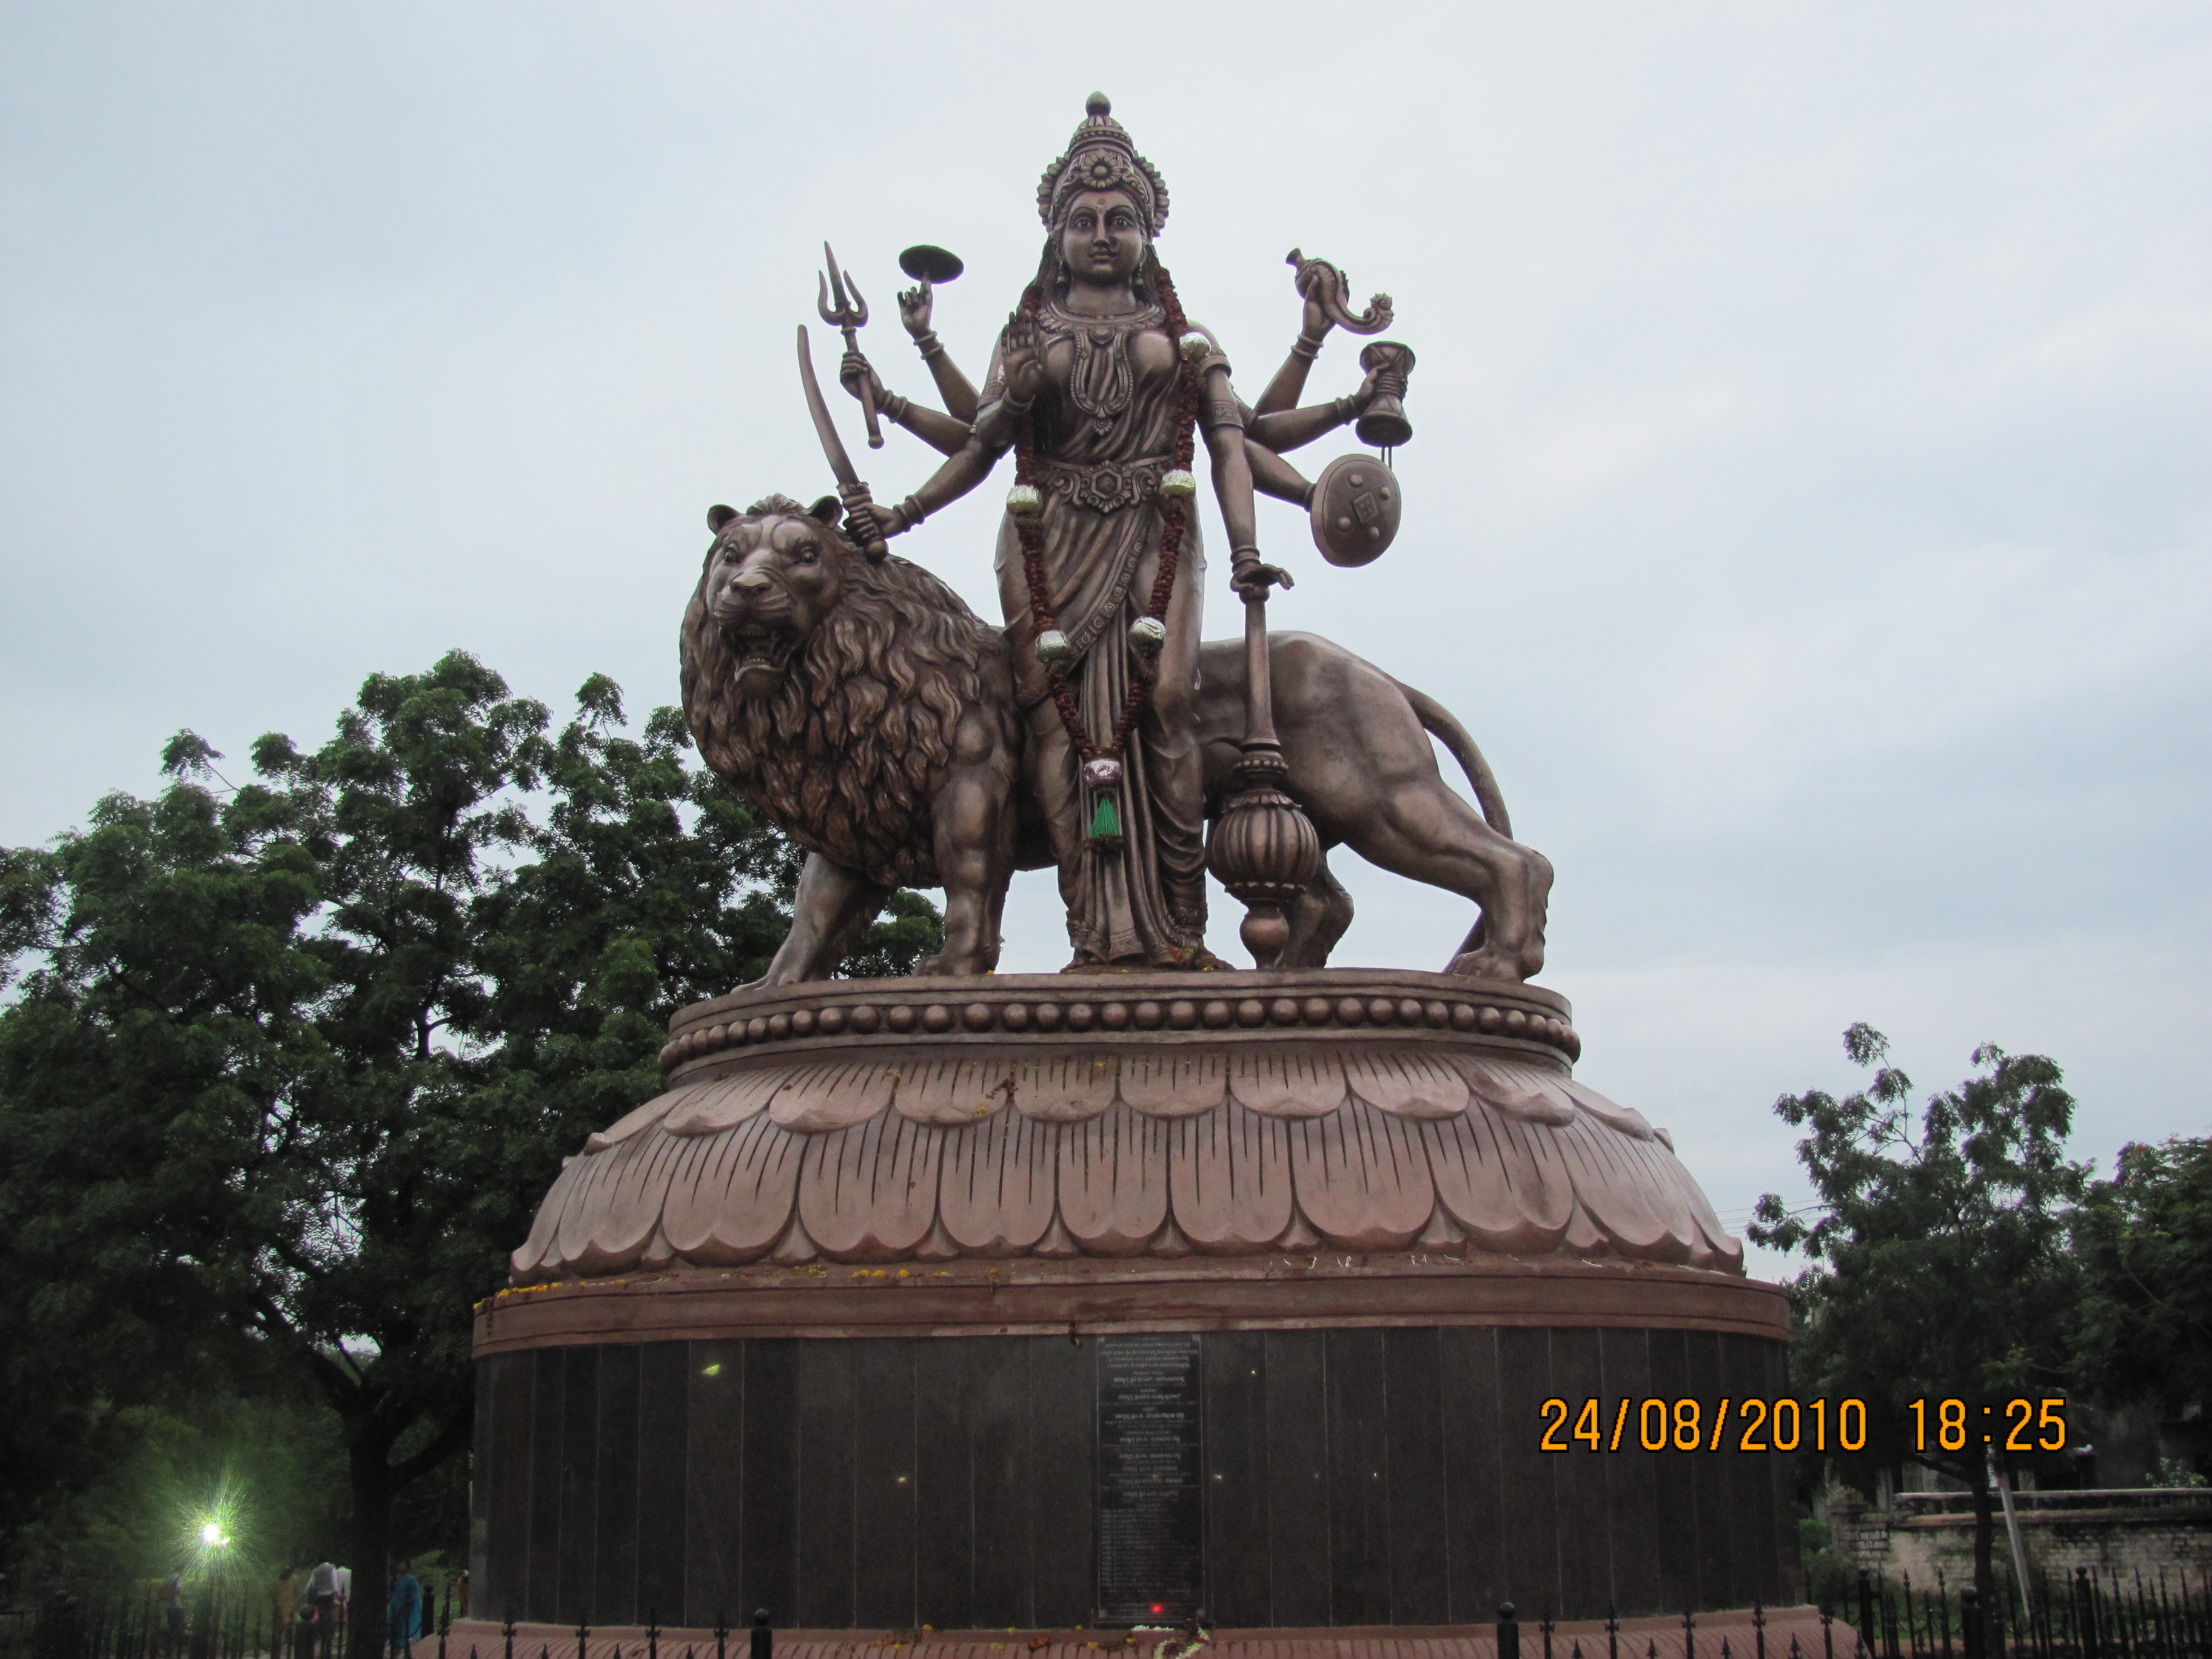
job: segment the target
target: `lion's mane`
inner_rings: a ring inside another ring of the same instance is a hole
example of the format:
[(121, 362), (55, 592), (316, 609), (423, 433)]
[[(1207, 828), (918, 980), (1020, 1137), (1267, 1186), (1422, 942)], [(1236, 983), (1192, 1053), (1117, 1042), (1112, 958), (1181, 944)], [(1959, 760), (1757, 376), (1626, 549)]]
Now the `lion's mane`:
[(940, 885), (933, 855), (933, 808), (963, 710), (981, 700), (981, 664), (1001, 646), (998, 636), (948, 586), (925, 569), (895, 556), (871, 562), (833, 527), (823, 538), (842, 566), (842, 598), (807, 640), (796, 646), (774, 695), (750, 701), (737, 692), (738, 659), (707, 608), (708, 581), (717, 550), (744, 526), (771, 518), (808, 516), (799, 502), (773, 495), (722, 528), (682, 623), (682, 693), (690, 728), (708, 765), (802, 847), (890, 887)]

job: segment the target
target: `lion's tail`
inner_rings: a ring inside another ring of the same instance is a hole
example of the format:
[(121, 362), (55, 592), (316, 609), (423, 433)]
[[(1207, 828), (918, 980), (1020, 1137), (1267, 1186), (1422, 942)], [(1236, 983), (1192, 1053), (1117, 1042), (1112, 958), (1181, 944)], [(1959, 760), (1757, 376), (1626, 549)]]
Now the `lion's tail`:
[(1476, 742), (1454, 715), (1434, 699), (1401, 681), (1395, 681), (1425, 730), (1441, 740), (1464, 770), (1487, 823), (1500, 835), (1511, 839), (1510, 818), (1494, 775)]

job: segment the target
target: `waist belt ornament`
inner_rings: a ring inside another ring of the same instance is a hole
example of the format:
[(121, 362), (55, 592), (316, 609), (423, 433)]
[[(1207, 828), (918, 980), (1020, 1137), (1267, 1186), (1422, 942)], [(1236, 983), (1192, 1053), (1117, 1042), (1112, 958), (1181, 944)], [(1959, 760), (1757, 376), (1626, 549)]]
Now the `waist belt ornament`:
[(1042, 489), (1067, 498), (1072, 503), (1104, 514), (1157, 501), (1162, 477), (1175, 466), (1171, 456), (1123, 463), (1073, 464), (1037, 459), (1037, 483)]

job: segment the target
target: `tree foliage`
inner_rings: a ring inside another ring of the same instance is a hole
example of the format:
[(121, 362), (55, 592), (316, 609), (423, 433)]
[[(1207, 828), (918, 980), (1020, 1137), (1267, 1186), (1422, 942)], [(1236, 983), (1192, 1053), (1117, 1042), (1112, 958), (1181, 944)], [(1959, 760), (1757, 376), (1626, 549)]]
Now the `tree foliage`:
[(2084, 1278), (2077, 1316), (2077, 1351), (2083, 1384), (2112, 1403), (2148, 1402), (2176, 1416), (2192, 1405), (2212, 1406), (2212, 1139), (2174, 1138), (2158, 1145), (2132, 1144), (2121, 1151), (2114, 1180), (2093, 1183), (2073, 1222), (2074, 1249)]
[[(1800, 1328), (1791, 1369), (1798, 1394), (1864, 1399), (1869, 1410), (1867, 1451), (1843, 1467), (1865, 1486), (1874, 1466), (1910, 1457), (1968, 1486), (1976, 1498), (1978, 1586), (1989, 1596), (1991, 1514), (1988, 1453), (1981, 1436), (2009, 1397), (2057, 1395), (2069, 1382), (2071, 1308), (2077, 1274), (2068, 1249), (2068, 1216), (2087, 1186), (2087, 1170), (2063, 1153), (2075, 1104), (2053, 1060), (1982, 1047), (1972, 1057), (1978, 1072), (1956, 1087), (1929, 1097), (1915, 1121), (1908, 1077), (1886, 1063), (1887, 1039), (1862, 1023), (1844, 1035), (1848, 1057), (1875, 1073), (1867, 1087), (1840, 1100), (1818, 1090), (1777, 1100), (1778, 1115), (1808, 1132), (1796, 1148), (1818, 1201), (1808, 1216), (1790, 1212), (1777, 1194), (1762, 1196), (1748, 1233), (1755, 1243), (1812, 1258), (1793, 1290)], [(1936, 1430), (1938, 1401), (1965, 1401), (1971, 1428), (1960, 1449), (1944, 1449)], [(1924, 1442), (1909, 1407), (1927, 1401)]]
[[(0, 852), (0, 960), (15, 977), (0, 1021), (0, 1364), (11, 1474), (0, 1513), (17, 1513), (109, 1451), (122, 1410), (201, 1375), (310, 1377), (345, 1426), (357, 1595), (378, 1606), (393, 1497), (465, 1445), (470, 1425), (469, 1306), (494, 1288), (564, 1152), (659, 1088), (656, 1054), (674, 1008), (758, 976), (786, 927), (797, 855), (739, 800), (684, 761), (689, 741), (678, 713), (663, 708), (629, 736), (614, 684), (595, 676), (565, 728), (471, 657), (455, 652), (422, 674), (371, 678), (327, 743), (308, 751), (275, 734), (254, 744), (248, 781), (231, 788), (205, 741), (181, 732), (163, 756), (169, 784), (152, 800), (112, 795), (52, 848)], [(934, 911), (908, 894), (866, 940), (870, 967), (896, 973), (934, 944)], [(11, 1454), (50, 1431), (52, 1446), (20, 1470)]]

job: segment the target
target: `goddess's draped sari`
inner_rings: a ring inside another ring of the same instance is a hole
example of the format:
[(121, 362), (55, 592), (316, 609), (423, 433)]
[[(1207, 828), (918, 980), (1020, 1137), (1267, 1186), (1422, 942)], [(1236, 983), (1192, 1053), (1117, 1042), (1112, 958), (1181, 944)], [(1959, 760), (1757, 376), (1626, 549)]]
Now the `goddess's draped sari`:
[[(1163, 510), (1157, 484), (1173, 462), (1180, 386), (1176, 345), (1158, 307), (1111, 319), (1075, 317), (1048, 303), (1037, 320), (1046, 382), (1033, 407), (1043, 575), (1056, 623), (1074, 647), (1068, 679), (1091, 742), (1109, 744), (1133, 672), (1156, 672), (1150, 701), (1128, 734), (1116, 801), (1124, 841), (1118, 852), (1085, 848), (1097, 795), (1081, 782), (1080, 762), (1039, 662), (1021, 544), (1011, 516), (1000, 526), (996, 567), (1029, 737), (1028, 781), (1048, 830), (1078, 963), (1188, 965), (1201, 948), (1205, 921), (1203, 775), (1194, 711), (1205, 568), (1194, 501), (1187, 503), (1177, 574), (1164, 617), (1166, 641), (1149, 671), (1127, 644), (1130, 623), (1146, 613), (1158, 569)], [(986, 407), (1004, 395), (997, 362), (980, 400)]]

